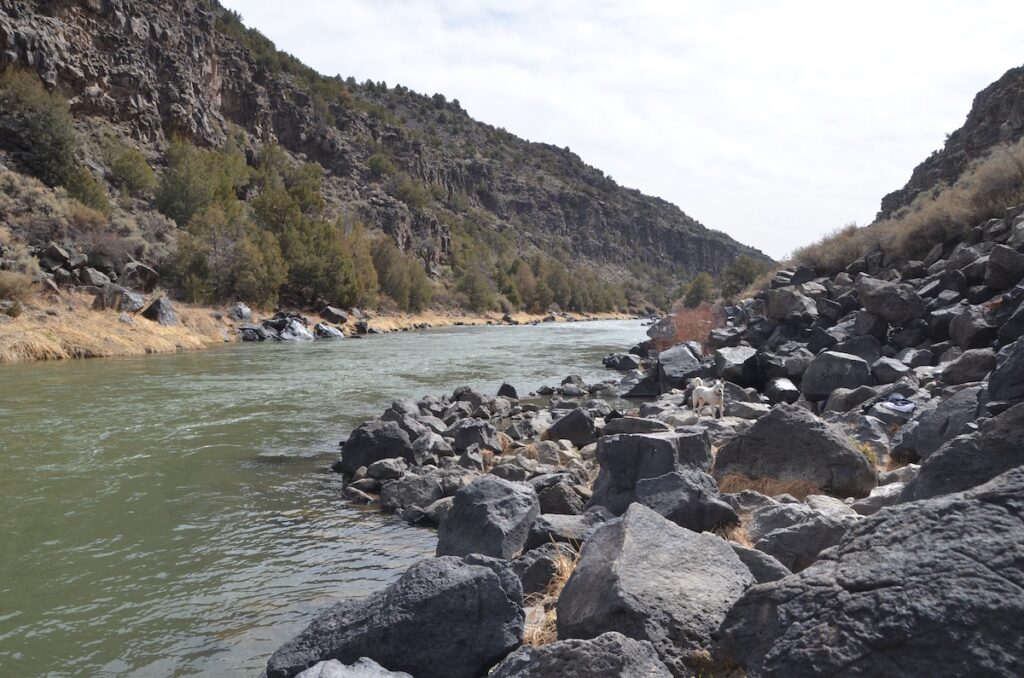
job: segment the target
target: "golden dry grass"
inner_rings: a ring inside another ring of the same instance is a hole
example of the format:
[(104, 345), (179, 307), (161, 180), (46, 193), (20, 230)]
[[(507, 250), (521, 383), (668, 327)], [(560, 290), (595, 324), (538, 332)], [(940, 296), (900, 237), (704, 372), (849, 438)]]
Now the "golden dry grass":
[(0, 323), (0, 363), (90, 357), (129, 356), (195, 350), (222, 343), (225, 337), (234, 335), (229, 324), (213, 318), (209, 309), (175, 303), (175, 311), (179, 321), (177, 326), (165, 327), (136, 315), (131, 324), (121, 322), (116, 311), (92, 311), (90, 295), (67, 292), (58, 297), (46, 299), (37, 297), (20, 317)]
[(741, 523), (729, 523), (720, 525), (713, 530), (715, 534), (727, 540), (748, 548), (754, 548), (744, 523), (747, 516), (740, 516)]
[(812, 482), (803, 479), (791, 480), (785, 480), (773, 478), (762, 478), (754, 479), (742, 474), (730, 474), (723, 477), (719, 482), (720, 491), (724, 493), (735, 493), (745, 490), (753, 490), (770, 497), (782, 494), (789, 494), (801, 501), (811, 494), (821, 494), (822, 490)]
[(821, 275), (836, 273), (860, 257), (879, 250), (903, 260), (920, 259), (937, 243), (964, 238), (976, 225), (987, 219), (1002, 216), (1007, 208), (1024, 202), (1024, 138), (1013, 144), (998, 146), (968, 167), (954, 184), (921, 194), (909, 205), (888, 218), (862, 228), (852, 224), (839, 229), (818, 241), (795, 251), (791, 260), (812, 266)]
[(528, 596), (524, 603), (525, 605), (539, 608), (544, 610), (543, 618), (537, 623), (528, 624), (524, 632), (524, 644), (534, 646), (549, 644), (557, 640), (557, 618), (556, 603), (566, 583), (577, 566), (579, 559), (578, 550), (575, 555), (571, 556), (563, 554), (556, 557), (556, 574), (542, 593)]

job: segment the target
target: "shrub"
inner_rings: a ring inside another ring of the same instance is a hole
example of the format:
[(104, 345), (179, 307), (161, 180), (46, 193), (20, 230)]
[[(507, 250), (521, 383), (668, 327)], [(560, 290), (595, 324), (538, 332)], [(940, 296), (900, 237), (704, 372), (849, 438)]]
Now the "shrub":
[(714, 297), (713, 281), (710, 275), (705, 272), (699, 272), (693, 279), (688, 287), (683, 299), (683, 303), (684, 307), (692, 309), (697, 307), (703, 303), (711, 301)]
[(142, 153), (117, 140), (111, 138), (106, 141), (105, 155), (110, 168), (110, 177), (113, 184), (117, 187), (136, 197), (144, 197), (153, 193), (157, 186), (157, 178), (155, 174)]
[(84, 205), (105, 215), (109, 215), (111, 207), (106, 190), (100, 181), (85, 167), (79, 167), (67, 182), (66, 187), (69, 195)]
[(58, 93), (48, 93), (35, 74), (9, 68), (0, 77), (0, 117), (10, 117), (18, 120), (24, 133), (21, 139), (14, 141), (17, 156), (33, 174), (52, 186), (65, 184), (72, 179), (78, 170), (76, 157), (77, 143), (68, 104)]
[(381, 291), (393, 300), (400, 309), (409, 311), (420, 312), (427, 308), (432, 298), (432, 288), (422, 261), (418, 257), (402, 252), (390, 239), (384, 238), (373, 242), (373, 264), (377, 274)]
[(375, 153), (368, 158), (367, 164), (370, 171), (373, 176), (378, 179), (393, 175), (396, 171), (395, 166), (389, 157), (381, 153)]
[(761, 277), (772, 270), (772, 262), (756, 260), (746, 255), (739, 255), (731, 265), (722, 272), (720, 280), (720, 289), (724, 300), (733, 300)]
[(468, 308), (477, 312), (484, 312), (492, 310), (495, 305), (495, 299), (491, 281), (484, 271), (478, 266), (472, 266), (459, 276), (457, 283), (457, 288), (465, 297)]
[(24, 273), (9, 271), (0, 271), (0, 299), (9, 300), (20, 303), (27, 302), (32, 296), (34, 292), (35, 286), (31, 277)]
[(412, 209), (422, 209), (432, 198), (431, 193), (423, 183), (415, 180), (407, 174), (403, 172), (396, 175), (391, 189), (391, 193), (395, 198), (404, 202)]
[(705, 344), (711, 330), (723, 326), (725, 321), (724, 314), (720, 307), (706, 303), (693, 308), (684, 307), (675, 309), (672, 315), (675, 327), (675, 336), (669, 345), (674, 345), (686, 341), (695, 341)]
[(168, 167), (160, 181), (156, 196), (156, 208), (181, 226), (185, 226), (194, 216), (217, 202), (228, 204), (237, 201), (237, 190), (249, 181), (249, 171), (244, 157), (234, 144), (230, 141), (217, 151), (202, 150), (182, 139), (175, 139), (169, 144), (166, 154)]

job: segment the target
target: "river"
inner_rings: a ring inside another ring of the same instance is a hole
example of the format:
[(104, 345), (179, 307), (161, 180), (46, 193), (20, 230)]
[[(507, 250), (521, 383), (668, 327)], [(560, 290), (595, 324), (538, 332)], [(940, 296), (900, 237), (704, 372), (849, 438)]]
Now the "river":
[(599, 359), (644, 339), (640, 321), (603, 321), (515, 327), (457, 327), (333, 342), (229, 345), (205, 352), (0, 367), (0, 675), (254, 676), (277, 646), (302, 629), (317, 609), (343, 597), (364, 596), (385, 586), (412, 563), (434, 552), (435, 533), (341, 501), (338, 478), (325, 470), (337, 456), (337, 443), (357, 424), (380, 413), (393, 398), (448, 392), (463, 383), (491, 393), (507, 380), (524, 393), (574, 372), (589, 381), (609, 377)]

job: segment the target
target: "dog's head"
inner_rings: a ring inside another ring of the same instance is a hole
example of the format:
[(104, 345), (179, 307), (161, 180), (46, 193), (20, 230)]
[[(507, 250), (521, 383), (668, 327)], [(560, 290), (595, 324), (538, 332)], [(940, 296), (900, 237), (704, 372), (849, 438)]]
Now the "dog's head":
[(721, 381), (715, 382), (714, 389), (715, 396), (724, 397), (724, 383)]

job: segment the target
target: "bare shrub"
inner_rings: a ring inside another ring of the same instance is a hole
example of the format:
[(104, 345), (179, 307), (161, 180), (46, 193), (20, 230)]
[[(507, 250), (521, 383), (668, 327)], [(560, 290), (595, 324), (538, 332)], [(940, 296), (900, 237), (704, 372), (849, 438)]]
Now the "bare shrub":
[(35, 286), (31, 277), (27, 274), (10, 271), (0, 271), (0, 299), (9, 300), (21, 303), (27, 302), (34, 294)]
[(672, 316), (675, 328), (674, 338), (668, 345), (675, 345), (685, 341), (695, 341), (705, 344), (711, 330), (725, 325), (725, 314), (719, 306), (707, 303), (703, 303), (695, 308), (679, 306), (673, 309)]

